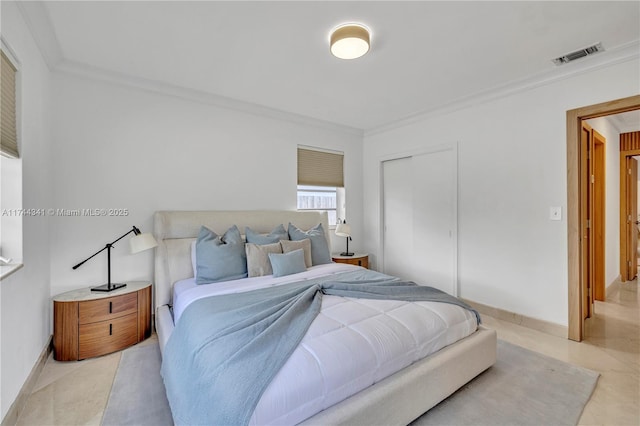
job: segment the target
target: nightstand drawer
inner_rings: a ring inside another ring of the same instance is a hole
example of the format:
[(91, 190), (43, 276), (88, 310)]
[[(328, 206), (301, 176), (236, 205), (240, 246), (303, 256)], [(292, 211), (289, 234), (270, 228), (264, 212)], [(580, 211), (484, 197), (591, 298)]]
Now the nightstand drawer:
[(123, 349), (139, 342), (150, 336), (152, 331), (151, 316), (151, 300), (152, 290), (151, 283), (142, 281), (127, 282), (127, 286), (108, 294), (92, 292), (90, 288), (84, 288), (60, 294), (54, 297), (54, 330), (53, 337), (54, 359), (58, 361), (67, 361), (83, 359), (102, 355)]
[(356, 254), (353, 256), (344, 256), (340, 255), (340, 256), (335, 255), (331, 258), (334, 262), (339, 263), (350, 264), (360, 266), (368, 269), (369, 265), (368, 258), (368, 254)]
[(131, 314), (137, 312), (137, 294), (136, 292), (108, 298), (89, 301), (79, 302), (79, 324), (86, 324), (108, 320)]
[(363, 268), (368, 268), (368, 259), (366, 258), (359, 258), (355, 259), (340, 259), (335, 262), (349, 264), (365, 267)]
[(80, 325), (79, 330), (79, 354), (78, 359), (83, 359), (106, 354), (125, 348), (138, 342), (138, 320), (136, 312), (108, 321), (104, 321), (88, 324)]

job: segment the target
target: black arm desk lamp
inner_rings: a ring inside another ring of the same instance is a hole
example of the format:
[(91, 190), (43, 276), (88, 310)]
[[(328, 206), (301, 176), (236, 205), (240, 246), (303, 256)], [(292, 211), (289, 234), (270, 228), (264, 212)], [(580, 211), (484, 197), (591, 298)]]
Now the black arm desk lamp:
[(346, 237), (346, 251), (339, 254), (342, 256), (354, 256), (355, 253), (349, 252), (349, 240), (352, 240), (351, 235), (351, 230), (350, 225), (346, 224), (346, 220), (342, 221), (338, 218), (338, 223), (335, 229), (335, 235), (342, 237)]
[(111, 283), (111, 260), (110, 251), (114, 244), (129, 234), (133, 232), (135, 235), (130, 241), (131, 254), (133, 254), (156, 247), (157, 243), (152, 234), (148, 233), (142, 233), (137, 227), (133, 226), (131, 230), (126, 233), (112, 242), (106, 244), (104, 248), (101, 249), (83, 261), (74, 266), (73, 269), (75, 270), (89, 260), (105, 250), (107, 250), (108, 268), (108, 283), (98, 287), (91, 288), (91, 291), (105, 292), (109, 292), (126, 286), (126, 283)]

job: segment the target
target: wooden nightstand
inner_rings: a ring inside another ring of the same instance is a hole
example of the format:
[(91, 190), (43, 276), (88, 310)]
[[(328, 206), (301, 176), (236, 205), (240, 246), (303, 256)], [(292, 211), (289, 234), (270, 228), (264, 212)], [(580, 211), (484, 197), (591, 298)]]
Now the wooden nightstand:
[(151, 335), (151, 284), (147, 282), (128, 282), (126, 287), (107, 293), (92, 292), (87, 288), (63, 293), (54, 297), (54, 331), (53, 340), (55, 360), (62, 361), (79, 360), (99, 356), (120, 350), (140, 342)]
[(337, 263), (342, 263), (351, 264), (364, 267), (368, 269), (368, 254), (356, 253), (355, 252), (354, 256), (350, 256), (332, 255), (332, 260)]

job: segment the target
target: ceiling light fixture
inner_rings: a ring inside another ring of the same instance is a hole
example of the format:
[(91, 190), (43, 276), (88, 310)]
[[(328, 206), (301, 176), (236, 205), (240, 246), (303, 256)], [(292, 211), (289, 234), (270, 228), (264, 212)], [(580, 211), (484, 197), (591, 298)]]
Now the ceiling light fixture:
[(370, 32), (366, 27), (360, 24), (351, 23), (339, 26), (332, 31), (330, 38), (330, 50), (333, 55), (341, 59), (355, 59), (361, 57), (369, 51), (370, 45)]

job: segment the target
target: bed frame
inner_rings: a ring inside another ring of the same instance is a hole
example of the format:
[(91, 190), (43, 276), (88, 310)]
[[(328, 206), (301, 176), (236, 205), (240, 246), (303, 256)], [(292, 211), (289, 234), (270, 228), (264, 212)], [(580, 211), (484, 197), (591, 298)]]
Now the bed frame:
[[(443, 400), (483, 371), (496, 362), (497, 333), (481, 326), (474, 334), (423, 359), (337, 404), (322, 411), (302, 423), (306, 425), (359, 424), (406, 425)], [(235, 224), (243, 234), (246, 226), (259, 233), (267, 233), (280, 223), (286, 227), (289, 221), (302, 229), (308, 229), (322, 222), (324, 230), (328, 232), (327, 213), (308, 211), (161, 211), (154, 214), (154, 233), (158, 243), (155, 256), (155, 324), (162, 353), (174, 326), (169, 307), (171, 303), (173, 283), (194, 276), (191, 260), (191, 242), (195, 240), (201, 226), (206, 226), (220, 235)]]

